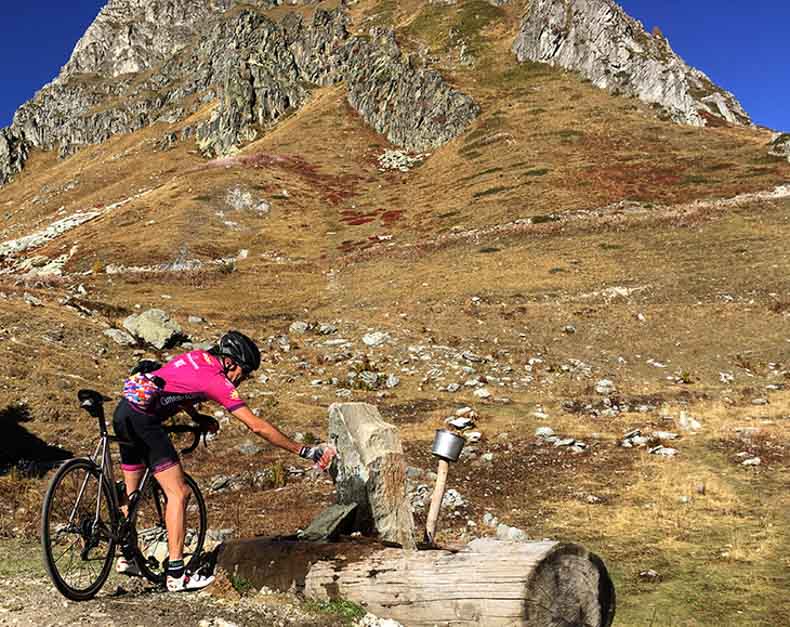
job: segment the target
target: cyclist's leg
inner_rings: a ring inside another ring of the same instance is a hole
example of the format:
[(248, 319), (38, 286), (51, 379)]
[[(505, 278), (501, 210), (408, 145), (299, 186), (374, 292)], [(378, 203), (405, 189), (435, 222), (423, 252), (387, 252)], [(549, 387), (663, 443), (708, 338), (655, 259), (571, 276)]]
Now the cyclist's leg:
[(166, 525), (168, 533), (168, 540), (169, 562), (176, 562), (183, 559), (185, 532), (185, 512), (188, 498), (191, 492), (185, 481), (181, 464), (176, 462), (175, 464), (156, 470), (154, 476), (164, 491), (167, 498), (166, 515)]
[(113, 418), (113, 427), (116, 435), (131, 444), (119, 445), (121, 462), (125, 485), (125, 494), (119, 504), (124, 516), (128, 516), (128, 497), (138, 489), (145, 469), (146, 448), (144, 443), (140, 441), (134, 430), (134, 425), (130, 422), (136, 413), (124, 399), (116, 407)]

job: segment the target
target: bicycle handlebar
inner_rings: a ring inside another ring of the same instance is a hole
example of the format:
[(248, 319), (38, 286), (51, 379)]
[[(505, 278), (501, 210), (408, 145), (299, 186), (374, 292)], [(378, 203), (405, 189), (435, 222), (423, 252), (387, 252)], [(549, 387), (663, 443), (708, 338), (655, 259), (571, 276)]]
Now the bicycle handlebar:
[(193, 440), (191, 445), (181, 450), (181, 454), (188, 454), (194, 451), (199, 444), (201, 435), (205, 435), (205, 431), (198, 426), (182, 425), (168, 425), (163, 428), (168, 433), (193, 433)]

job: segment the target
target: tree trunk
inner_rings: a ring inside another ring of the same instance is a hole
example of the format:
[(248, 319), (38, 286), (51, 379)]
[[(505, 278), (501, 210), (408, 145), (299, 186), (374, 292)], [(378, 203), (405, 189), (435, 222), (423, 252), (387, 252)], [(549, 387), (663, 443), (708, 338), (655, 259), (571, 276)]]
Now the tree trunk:
[(603, 627), (611, 625), (615, 611), (615, 595), (613, 586), (603, 561), (580, 546), (547, 541), (526, 543), (504, 542), (491, 539), (476, 540), (457, 552), (446, 550), (405, 551), (365, 540), (333, 543), (310, 543), (277, 538), (234, 541), (221, 546), (219, 565), (232, 574), (280, 591), (295, 590), (315, 599), (343, 598), (353, 601), (379, 616), (394, 619), (408, 626), (459, 625), (526, 625), (540, 627)]

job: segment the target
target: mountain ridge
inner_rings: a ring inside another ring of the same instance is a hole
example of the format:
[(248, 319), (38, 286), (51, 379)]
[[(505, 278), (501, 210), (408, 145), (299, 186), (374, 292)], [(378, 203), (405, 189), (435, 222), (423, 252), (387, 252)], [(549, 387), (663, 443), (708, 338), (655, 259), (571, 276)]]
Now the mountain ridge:
[[(220, 113), (194, 133), (208, 155), (230, 150), (257, 135), (263, 127), (302, 105), (309, 92), (302, 85), (341, 81), (346, 74), (355, 78), (349, 86), (349, 102), (376, 130), (397, 145), (416, 150), (436, 147), (458, 135), (477, 114), (476, 105), (457, 91), (433, 68), (401, 52), (395, 31), (375, 26), (362, 36), (348, 32), (349, 7), (343, 2), (327, 11), (313, 0), (260, 0), (242, 3), (231, 0), (208, 0), (197, 3), (184, 0), (110, 0), (81, 38), (59, 76), (18, 109), (11, 126), (0, 135), (0, 186), (22, 170), (30, 149), (57, 150), (63, 159), (84, 145), (101, 143), (114, 134), (130, 132), (157, 122), (183, 119), (209, 103), (217, 103)], [(747, 115), (731, 94), (715, 86), (704, 74), (686, 65), (671, 49), (664, 37), (649, 35), (612, 0), (581, 0), (571, 5), (537, 0), (530, 2), (511, 47), (517, 59), (552, 63), (580, 71), (598, 87), (637, 96), (665, 110), (674, 121), (700, 126), (712, 123), (751, 124)], [(271, 28), (266, 12), (280, 7), (307, 8), (302, 20), (314, 20), (300, 35), (294, 17), (285, 17), (281, 28)], [(228, 27), (240, 10), (262, 14), (264, 21), (241, 32)], [(245, 48), (255, 43), (270, 47), (263, 55), (276, 71), (261, 73)], [(589, 35), (603, 41), (600, 51), (592, 51), (579, 42)], [(248, 29), (267, 28), (270, 34), (256, 39)], [(641, 64), (633, 62), (634, 49), (647, 55)], [(227, 69), (235, 63), (248, 64), (234, 74)], [(251, 89), (245, 73), (260, 85)], [(620, 62), (624, 50), (631, 63)], [(619, 69), (612, 75), (613, 62)]]

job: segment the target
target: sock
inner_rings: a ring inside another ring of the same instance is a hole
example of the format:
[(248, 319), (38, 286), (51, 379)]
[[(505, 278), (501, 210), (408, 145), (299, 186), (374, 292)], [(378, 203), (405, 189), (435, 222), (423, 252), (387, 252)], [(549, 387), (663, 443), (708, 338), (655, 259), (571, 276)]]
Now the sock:
[(169, 560), (167, 570), (167, 575), (174, 578), (179, 578), (183, 575), (185, 570), (183, 558), (178, 560)]

